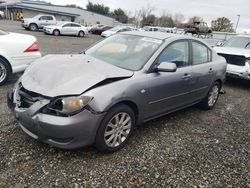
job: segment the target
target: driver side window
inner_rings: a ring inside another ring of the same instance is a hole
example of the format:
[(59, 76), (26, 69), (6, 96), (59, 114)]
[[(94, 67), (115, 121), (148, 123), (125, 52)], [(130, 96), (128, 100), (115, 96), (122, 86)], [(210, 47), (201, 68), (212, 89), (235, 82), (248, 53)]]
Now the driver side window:
[(175, 42), (166, 47), (158, 58), (158, 64), (170, 62), (173, 63), (175, 63), (177, 67), (181, 67), (188, 66), (189, 64), (189, 46), (188, 41), (178, 41), (180, 42)]

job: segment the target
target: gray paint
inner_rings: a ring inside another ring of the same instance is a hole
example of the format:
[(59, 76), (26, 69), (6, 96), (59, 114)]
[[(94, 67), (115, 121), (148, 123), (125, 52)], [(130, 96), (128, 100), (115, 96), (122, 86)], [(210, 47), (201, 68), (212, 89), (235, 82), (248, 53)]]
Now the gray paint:
[[(179, 68), (174, 72), (158, 72), (151, 68), (159, 54), (172, 42), (178, 40), (199, 41), (194, 38), (169, 34), (152, 32), (132, 32), (127, 34), (144, 36), (166, 40), (149, 60), (141, 70), (132, 72), (109, 66), (102, 62), (99, 62), (85, 55), (77, 55), (70, 58), (70, 56), (48, 56), (39, 62), (32, 68), (25, 73), (20, 80), (23, 86), (28, 89), (35, 92), (40, 90), (43, 95), (50, 96), (72, 94), (83, 92), (82, 96), (93, 96), (94, 98), (88, 105), (91, 112), (86, 109), (79, 114), (74, 116), (61, 118), (53, 115), (44, 115), (38, 112), (35, 116), (29, 117), (27, 123), (23, 122), (23, 126), (28, 127), (32, 124), (36, 124), (42, 125), (46, 122), (44, 127), (39, 130), (52, 137), (60, 136), (56, 134), (57, 129), (65, 137), (76, 134), (76, 140), (66, 144), (57, 142), (56, 144), (48, 139), (43, 141), (62, 148), (73, 148), (89, 144), (93, 144), (96, 132), (105, 113), (113, 106), (119, 103), (133, 104), (133, 110), (138, 111), (137, 118), (137, 124), (141, 123), (162, 115), (175, 111), (200, 102), (207, 94), (209, 89), (215, 81), (219, 80), (221, 83), (225, 79), (226, 67), (226, 63), (225, 59), (217, 55), (214, 50), (207, 46), (212, 52), (212, 61), (207, 63)], [(122, 79), (117, 81), (111, 82), (92, 88), (92, 86), (107, 78), (119, 77), (119, 74)], [(14, 104), (15, 108), (14, 113), (18, 115), (21, 120), (23, 115), (18, 112), (18, 101), (14, 98)], [(54, 71), (45, 68), (40, 73), (38, 69), (42, 69), (54, 61), (58, 63), (55, 63), (56, 68), (48, 67)], [(88, 79), (89, 73), (83, 68), (86, 64), (86, 69), (95, 76)], [(82, 124), (76, 125), (82, 128), (75, 128), (71, 125), (81, 121)], [(79, 131), (81, 130), (82, 140), (78, 140)], [(188, 78), (184, 77), (187, 73), (191, 76)], [(60, 70), (57, 64), (62, 63)], [(18, 87), (15, 93), (18, 96)], [(87, 64), (88, 60), (94, 62)], [(50, 71), (45, 75), (45, 70)], [(78, 66), (79, 70), (75, 70)], [(82, 71), (82, 75), (78, 74)], [(63, 124), (64, 128), (60, 127)]]

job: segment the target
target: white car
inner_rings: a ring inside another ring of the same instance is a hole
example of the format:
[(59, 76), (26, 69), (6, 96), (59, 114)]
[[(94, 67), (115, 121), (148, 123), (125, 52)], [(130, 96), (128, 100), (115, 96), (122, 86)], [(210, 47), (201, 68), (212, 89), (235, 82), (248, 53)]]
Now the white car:
[(43, 29), (44, 26), (53, 25), (55, 25), (57, 22), (55, 17), (51, 15), (38, 15), (32, 18), (26, 18), (22, 20), (21, 26), (32, 31), (35, 31), (39, 29)]
[(214, 48), (218, 54), (224, 57), (227, 61), (227, 76), (231, 77), (235, 77), (243, 79), (250, 80), (250, 36), (248, 35), (240, 35), (231, 38), (222, 45), (222, 47), (216, 47)]
[(27, 35), (15, 33), (11, 33), (5, 32), (0, 30), (0, 81), (0, 85), (2, 85), (7, 81), (11, 74), (24, 71), (31, 63), (41, 57), (41, 55), (39, 51), (39, 46), (36, 38), (30, 35)]
[(0, 19), (4, 17), (4, 12), (2, 11), (0, 11)]
[(134, 28), (126, 26), (119, 26), (115, 27), (111, 29), (105, 31), (101, 33), (101, 36), (104, 37), (108, 37), (114, 34), (121, 32), (131, 31), (135, 31), (137, 29), (135, 28)]
[(77, 23), (71, 22), (61, 22), (57, 24), (52, 26), (45, 26), (44, 28), (44, 32), (47, 34), (51, 34), (56, 36), (63, 35), (73, 35), (81, 37), (83, 37), (88, 34), (88, 29), (85, 27)]

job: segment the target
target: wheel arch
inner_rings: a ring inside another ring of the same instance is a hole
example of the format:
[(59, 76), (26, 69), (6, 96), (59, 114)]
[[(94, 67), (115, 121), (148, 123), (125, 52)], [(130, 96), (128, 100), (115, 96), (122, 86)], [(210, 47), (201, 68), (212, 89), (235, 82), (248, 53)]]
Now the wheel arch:
[(12, 67), (8, 59), (3, 56), (0, 54), (0, 61), (2, 59), (6, 64), (7, 62), (8, 67), (9, 66), (11, 73), (13, 73)]
[(138, 105), (134, 102), (130, 100), (121, 100), (123, 101), (119, 101), (109, 106), (105, 111), (109, 111), (110, 109), (116, 107), (114, 106), (122, 105), (126, 105), (132, 109), (135, 115), (135, 120), (137, 125), (139, 118), (139, 110)]

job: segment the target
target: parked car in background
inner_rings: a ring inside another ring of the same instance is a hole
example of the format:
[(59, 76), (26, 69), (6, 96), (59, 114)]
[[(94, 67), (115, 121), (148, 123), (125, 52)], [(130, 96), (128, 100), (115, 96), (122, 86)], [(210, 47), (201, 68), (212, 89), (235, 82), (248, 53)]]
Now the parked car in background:
[(227, 67), (227, 76), (232, 77), (236, 77), (238, 78), (250, 80), (250, 36), (248, 35), (240, 35), (231, 38), (224, 43), (222, 47), (216, 47), (215, 49), (219, 55), (223, 56), (226, 60), (228, 64)]
[(4, 12), (2, 11), (0, 11), (0, 18), (1, 20), (4, 16)]
[(44, 26), (55, 25), (56, 25), (57, 22), (55, 17), (51, 15), (38, 15), (32, 18), (26, 18), (22, 20), (21, 26), (32, 31), (37, 31), (39, 29), (43, 29)]
[(37, 41), (35, 37), (28, 35), (14, 33), (10, 33), (6, 32), (0, 30), (0, 85), (3, 85), (9, 78), (11, 74), (24, 71), (31, 63), (41, 57), (41, 55), (39, 51), (39, 46)]
[(101, 26), (103, 27), (98, 27), (92, 28), (89, 32), (93, 34), (96, 34), (101, 35), (101, 33), (114, 27), (108, 26)]
[(212, 109), (217, 102), (226, 72), (226, 63), (225, 59), (217, 55), (213, 49), (198, 39), (186, 36), (155, 32), (132, 31), (113, 35), (103, 40), (91, 47), (81, 54), (69, 55), (49, 55), (39, 60), (27, 69), (16, 85), (13, 92), (8, 94), (8, 104), (21, 124), (22, 130), (32, 137), (57, 147), (67, 149), (72, 149), (94, 144), (99, 151), (113, 152), (122, 148), (128, 141), (136, 125), (152, 119), (184, 108), (198, 103), (203, 109)]
[(71, 35), (76, 36), (83, 37), (88, 34), (88, 32), (87, 28), (77, 23), (71, 22), (61, 22), (54, 25), (48, 26), (44, 26), (44, 33), (49, 34), (56, 35), (54, 36), (65, 35)]
[(162, 27), (160, 28), (159, 29), (160, 32), (173, 33), (174, 32), (173, 29), (174, 28)]
[(131, 31), (135, 31), (137, 29), (135, 28), (134, 28), (126, 26), (119, 26), (115, 27), (111, 29), (105, 31), (101, 33), (101, 36), (104, 37), (108, 37), (114, 34), (121, 32)]
[(160, 27), (146, 26), (145, 26), (140, 30), (145, 31), (159, 31)]
[(203, 40), (208, 43), (211, 47), (215, 47), (220, 46), (226, 41), (222, 39), (208, 38), (206, 38), (204, 39)]

